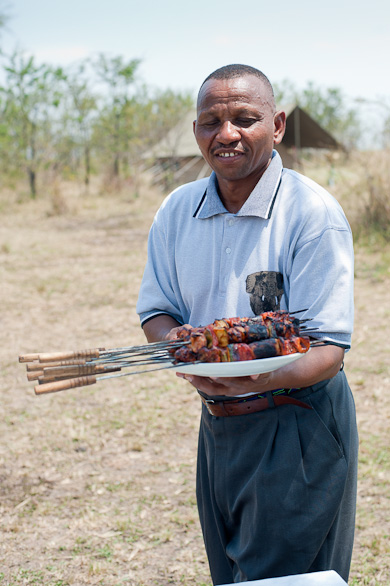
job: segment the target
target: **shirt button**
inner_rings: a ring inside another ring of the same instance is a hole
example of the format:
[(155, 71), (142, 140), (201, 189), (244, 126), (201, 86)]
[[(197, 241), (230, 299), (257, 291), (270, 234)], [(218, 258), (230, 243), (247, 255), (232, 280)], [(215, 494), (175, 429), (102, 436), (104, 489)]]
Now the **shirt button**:
[(233, 218), (232, 220), (231, 218), (228, 223), (229, 226), (233, 226), (234, 222)]
[(225, 254), (230, 254), (231, 252), (231, 248), (227, 247), (225, 251), (227, 253)]

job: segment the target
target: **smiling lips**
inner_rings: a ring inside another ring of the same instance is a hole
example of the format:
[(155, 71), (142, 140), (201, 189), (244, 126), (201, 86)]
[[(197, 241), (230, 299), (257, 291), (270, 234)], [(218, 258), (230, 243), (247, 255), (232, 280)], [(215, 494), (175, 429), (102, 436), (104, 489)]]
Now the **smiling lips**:
[(242, 155), (243, 153), (238, 151), (236, 152), (232, 151), (226, 152), (227, 151), (223, 152), (217, 153), (217, 156), (223, 158), (228, 158)]

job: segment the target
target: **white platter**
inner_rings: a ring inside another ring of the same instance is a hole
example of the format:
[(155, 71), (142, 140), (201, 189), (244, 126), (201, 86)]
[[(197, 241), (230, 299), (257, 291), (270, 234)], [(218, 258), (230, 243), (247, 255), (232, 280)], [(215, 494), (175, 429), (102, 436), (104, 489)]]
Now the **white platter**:
[(177, 366), (176, 372), (184, 374), (192, 374), (197, 376), (214, 377), (239, 377), (265, 373), (273, 371), (295, 361), (306, 354), (300, 353), (295, 353), (282, 356), (245, 361), (212, 363), (203, 363), (183, 365)]

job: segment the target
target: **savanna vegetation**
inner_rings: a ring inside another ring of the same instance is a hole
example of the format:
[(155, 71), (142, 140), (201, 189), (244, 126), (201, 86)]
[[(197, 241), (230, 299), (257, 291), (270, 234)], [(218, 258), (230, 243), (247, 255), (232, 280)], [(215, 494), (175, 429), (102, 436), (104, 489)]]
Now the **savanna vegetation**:
[[(16, 52), (2, 57), (3, 81), (0, 90), (0, 294), (3, 343), (0, 353), (0, 585), (80, 586), (85, 585), (120, 586), (211, 585), (195, 504), (195, 467), (199, 401), (193, 389), (168, 370), (111, 380), (58, 394), (36, 397), (17, 356), (21, 353), (143, 343), (135, 306), (146, 255), (147, 234), (152, 218), (165, 193), (151, 185), (141, 157), (192, 105), (192, 97), (167, 90), (155, 92), (137, 79), (138, 61), (103, 55), (65, 69), (38, 64), (33, 57)], [(345, 368), (356, 400), (360, 437), (360, 465), (356, 537), (350, 586), (387, 586), (390, 582), (390, 417), (388, 341), (390, 264), (390, 152), (386, 147), (386, 124), (380, 150), (364, 151), (353, 148), (360, 131), (357, 112), (346, 105), (340, 90), (322, 90), (312, 84), (299, 93), (290, 82), (281, 82), (278, 96), (291, 94), (321, 119), (335, 135), (349, 135), (346, 151), (332, 154), (304, 154), (300, 170), (328, 188), (343, 205), (355, 236), (356, 262), (356, 321), (352, 350), (346, 355)]]
[(3, 55), (4, 82), (0, 89), (0, 157), (3, 182), (11, 186), (24, 176), (31, 197), (35, 199), (47, 181), (71, 180), (83, 184), (87, 190), (93, 176), (101, 176), (104, 185), (116, 189), (121, 182), (138, 175), (144, 153), (164, 135), (188, 109), (192, 104), (192, 96), (167, 90), (162, 91), (152, 90), (144, 84), (137, 83), (138, 59), (126, 60), (120, 56), (111, 58), (103, 54), (94, 59), (89, 59), (66, 68), (36, 64), (34, 57), (16, 52), (8, 56)]
[[(49, 586), (100, 585), (164, 586), (171, 584), (210, 586), (210, 581), (197, 516), (195, 497), (195, 458), (200, 405), (195, 392), (169, 370), (99, 382), (93, 386), (37, 397), (17, 356), (22, 353), (97, 347), (115, 347), (145, 342), (134, 309), (145, 260), (148, 228), (163, 195), (142, 176), (137, 198), (130, 184), (108, 195), (92, 180), (88, 196), (71, 182), (61, 182), (54, 193), (47, 191), (34, 200), (22, 195), (23, 187), (0, 191), (0, 210), (2, 222), (0, 241), (1, 322), (4, 342), (1, 350), (0, 423), (0, 582), (1, 586), (34, 585)], [(365, 177), (365, 165), (370, 163), (368, 156), (358, 152), (345, 161), (335, 161), (332, 174), (328, 159), (306, 160), (304, 172), (326, 185), (331, 177), (332, 189), (359, 234), (356, 244), (356, 318), (352, 349), (347, 355), (344, 366), (356, 400), (360, 438), (360, 469), (356, 536), (350, 586), (387, 586), (390, 578), (389, 532), (390, 522), (390, 403), (389, 392), (388, 291), (390, 284), (390, 247), (380, 232), (368, 228), (367, 208), (371, 195)], [(386, 182), (386, 160), (382, 161), (385, 174), (379, 181)]]

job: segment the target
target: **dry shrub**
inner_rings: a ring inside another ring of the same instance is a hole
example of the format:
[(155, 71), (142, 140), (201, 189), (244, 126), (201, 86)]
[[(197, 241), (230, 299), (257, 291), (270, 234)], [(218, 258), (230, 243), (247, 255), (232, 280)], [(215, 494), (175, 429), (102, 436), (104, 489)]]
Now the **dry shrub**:
[(386, 240), (390, 241), (390, 174), (389, 170), (390, 156), (390, 150), (383, 153), (379, 158), (366, 164), (366, 182), (368, 194), (368, 200), (365, 206), (365, 215), (362, 219), (362, 223), (367, 232), (380, 233)]
[(343, 207), (353, 231), (355, 241), (373, 243), (390, 242), (390, 150), (368, 152), (356, 151), (349, 153), (325, 153), (315, 154), (304, 161), (302, 172), (321, 184), (333, 194)]
[(99, 176), (99, 193), (102, 195), (107, 195), (113, 197), (121, 196), (129, 200), (137, 199), (146, 186), (147, 189), (153, 185), (142, 164), (139, 165), (127, 170), (127, 174), (122, 176), (116, 176), (111, 171), (107, 171)]
[(65, 215), (69, 211), (67, 202), (60, 185), (59, 180), (55, 180), (52, 185), (49, 193), (50, 203), (50, 209), (48, 212), (48, 216), (58, 216)]
[(339, 173), (341, 198), (344, 202), (344, 206), (355, 236), (355, 240), (383, 240), (390, 241), (390, 174), (389, 170), (390, 156), (390, 150), (374, 152), (355, 152), (351, 154), (345, 167), (341, 169)]
[(116, 176), (110, 171), (108, 171), (102, 175), (101, 180), (101, 193), (104, 194), (115, 195), (122, 192), (123, 181), (120, 176)]

